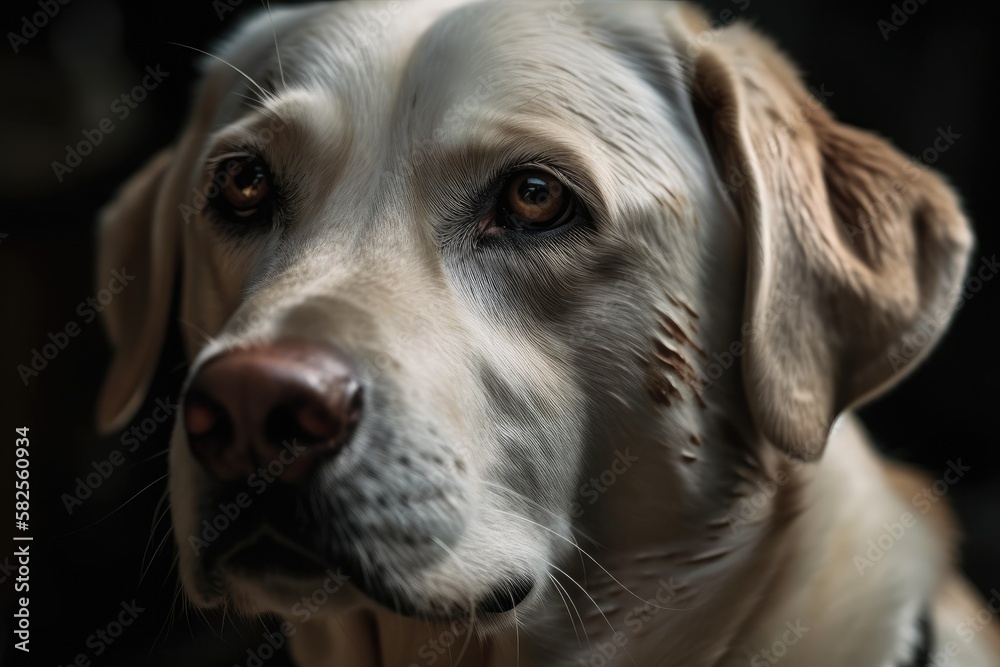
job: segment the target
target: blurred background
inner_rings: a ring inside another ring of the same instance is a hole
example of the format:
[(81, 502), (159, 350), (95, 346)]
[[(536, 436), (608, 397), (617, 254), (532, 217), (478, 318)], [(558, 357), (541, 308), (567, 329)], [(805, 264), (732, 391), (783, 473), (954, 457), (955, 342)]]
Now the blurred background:
[[(260, 5), (250, 0), (185, 0), (142, 2), (119, 0), (7, 0), (0, 15), (0, 72), (7, 101), (0, 105), (0, 457), (2, 498), (11, 497), (14, 427), (30, 426), (32, 487), (32, 659), (26, 663), (10, 649), (10, 613), (3, 611), (1, 664), (71, 664), (78, 653), (88, 653), (99, 665), (243, 665), (264, 639), (265, 625), (186, 610), (177, 595), (168, 518), (154, 525), (154, 512), (165, 490), (166, 446), (171, 423), (149, 420), (158, 401), (175, 402), (185, 371), (175, 336), (167, 347), (147, 402), (134, 421), (146, 437), (129, 452), (119, 433), (101, 439), (93, 430), (93, 403), (110, 354), (98, 320), (88, 320), (87, 299), (95, 295), (92, 276), (95, 213), (124, 179), (160, 147), (172, 141), (184, 121), (191, 98), (197, 54), (168, 42), (205, 48)], [(995, 26), (974, 3), (769, 0), (716, 0), (701, 3), (719, 23), (747, 19), (775, 38), (800, 66), (809, 84), (832, 94), (826, 104), (839, 118), (887, 137), (906, 153), (920, 157), (943, 131), (955, 138), (946, 151), (924, 154), (960, 191), (978, 236), (975, 266), (1000, 254), (1000, 235), (993, 219), (997, 205), (997, 139), (993, 121), (998, 41)], [(1000, 586), (1000, 449), (996, 430), (1000, 373), (997, 333), (1000, 279), (981, 283), (935, 354), (893, 392), (861, 412), (885, 452), (920, 467), (936, 480), (957, 460), (970, 469), (945, 492), (963, 525), (962, 567), (982, 592)], [(115, 450), (123, 450), (123, 463), (68, 514), (64, 497)], [(110, 643), (90, 637), (131, 600), (142, 609), (130, 628)], [(9, 520), (0, 529), (0, 598), (6, 611), (13, 598)], [(33, 352), (54, 341), (66, 343), (38, 374), (22, 378), (16, 367), (31, 364)], [(148, 68), (159, 69), (161, 81), (131, 105), (119, 99), (143, 80)], [(77, 161), (66, 149), (85, 140), (94, 145)], [(60, 337), (69, 323), (80, 327), (76, 336)], [(275, 667), (289, 663), (280, 655), (266, 662)], [(36, 19), (45, 8), (54, 16)]]

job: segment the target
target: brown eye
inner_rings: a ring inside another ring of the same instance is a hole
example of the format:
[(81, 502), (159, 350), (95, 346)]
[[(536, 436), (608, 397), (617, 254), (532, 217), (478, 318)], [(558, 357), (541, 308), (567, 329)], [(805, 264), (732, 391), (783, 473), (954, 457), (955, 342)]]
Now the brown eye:
[(220, 165), (215, 175), (215, 181), (218, 186), (218, 195), (212, 198), (212, 204), (220, 214), (231, 220), (239, 221), (253, 218), (262, 219), (269, 216), (272, 187), (272, 178), (267, 165), (260, 158), (254, 156), (229, 159)]
[(535, 169), (520, 171), (514, 174), (505, 184), (501, 198), (500, 213), (503, 219), (498, 221), (505, 226), (516, 230), (541, 231), (554, 228), (573, 219), (574, 197), (562, 183), (550, 173)]

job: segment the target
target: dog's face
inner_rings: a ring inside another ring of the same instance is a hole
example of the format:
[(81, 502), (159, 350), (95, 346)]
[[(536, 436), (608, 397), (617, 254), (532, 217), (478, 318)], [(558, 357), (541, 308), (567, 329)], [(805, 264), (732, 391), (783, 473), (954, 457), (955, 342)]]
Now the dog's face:
[[(180, 325), (192, 364), (171, 449), (170, 496), (184, 584), (193, 600), (209, 605), (229, 596), (248, 609), (285, 611), (333, 567), (351, 578), (330, 609), (353, 605), (356, 588), (390, 609), (430, 616), (502, 613), (540, 599), (551, 569), (566, 564), (575, 523), (613, 520), (595, 512), (580, 519), (579, 482), (627, 449), (665, 484), (637, 491), (651, 507), (710, 491), (697, 462), (719, 460), (712, 415), (749, 411), (746, 427), (801, 458), (817, 456), (836, 413), (882, 386), (899, 370), (886, 352), (927, 314), (944, 309), (963, 269), (969, 234), (947, 190), (929, 173), (880, 202), (880, 186), (905, 177), (905, 161), (879, 141), (833, 123), (767, 48), (740, 32), (729, 47), (687, 10), (657, 5), (555, 4), (339, 3), (262, 15), (244, 28), (210, 65), (190, 125), (176, 148), (153, 161), (105, 216), (101, 265), (140, 269), (146, 292), (117, 300), (107, 315), (118, 354), (101, 403), (101, 421), (120, 425), (142, 398), (166, 327), (175, 267), (180, 266)], [(710, 364), (742, 339), (743, 367), (719, 379)], [(781, 293), (796, 303), (775, 306)]]

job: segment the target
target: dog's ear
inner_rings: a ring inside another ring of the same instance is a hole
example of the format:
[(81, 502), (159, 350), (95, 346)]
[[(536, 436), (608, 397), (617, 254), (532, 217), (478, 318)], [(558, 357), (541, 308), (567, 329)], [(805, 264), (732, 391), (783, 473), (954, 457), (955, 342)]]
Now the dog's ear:
[(106, 288), (110, 275), (121, 274), (126, 284), (103, 308), (102, 317), (115, 354), (99, 396), (97, 411), (98, 428), (105, 433), (122, 427), (141, 405), (155, 370), (165, 334), (177, 261), (177, 224), (171, 213), (169, 203), (162, 202), (165, 182), (173, 159), (173, 149), (166, 149), (153, 158), (125, 184), (100, 215), (96, 280), (100, 288)]
[(822, 452), (832, 423), (839, 413), (883, 390), (909, 370), (939, 338), (953, 314), (973, 239), (952, 190), (935, 174), (901, 154), (877, 136), (838, 123), (802, 85), (798, 75), (775, 48), (741, 24), (715, 32), (688, 15), (691, 61), (690, 86), (698, 116), (719, 172), (721, 189), (736, 204), (746, 233), (747, 281), (743, 333), (743, 383), (756, 424), (767, 438), (793, 456), (811, 460)]

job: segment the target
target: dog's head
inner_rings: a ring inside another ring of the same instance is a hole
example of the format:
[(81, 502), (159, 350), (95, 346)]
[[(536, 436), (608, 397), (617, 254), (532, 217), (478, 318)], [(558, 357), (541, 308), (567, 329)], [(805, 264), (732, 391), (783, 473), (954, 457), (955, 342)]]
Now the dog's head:
[[(741, 26), (715, 30), (691, 9), (658, 3), (422, 3), (338, 3), (263, 14), (243, 27), (208, 65), (184, 136), (134, 177), (103, 215), (99, 272), (125, 267), (139, 277), (104, 312), (116, 355), (99, 403), (99, 421), (105, 429), (122, 426), (143, 400), (163, 340), (175, 287), (191, 367), (170, 453), (170, 494), (184, 586), (197, 602), (210, 604), (227, 595), (254, 609), (285, 609), (330, 568), (342, 568), (354, 589), (393, 609), (432, 616), (504, 612), (541, 594), (550, 569), (566, 563), (573, 524), (619, 519), (581, 510), (580, 482), (593, 470), (634, 463), (645, 472), (637, 495), (650, 511), (714, 491), (704, 467), (723, 457), (720, 418), (792, 455), (817, 458), (837, 414), (886, 387), (930, 347), (949, 318), (972, 238), (950, 190), (935, 176), (874, 137), (835, 122), (774, 49)], [(901, 345), (919, 330), (922, 345)]]

